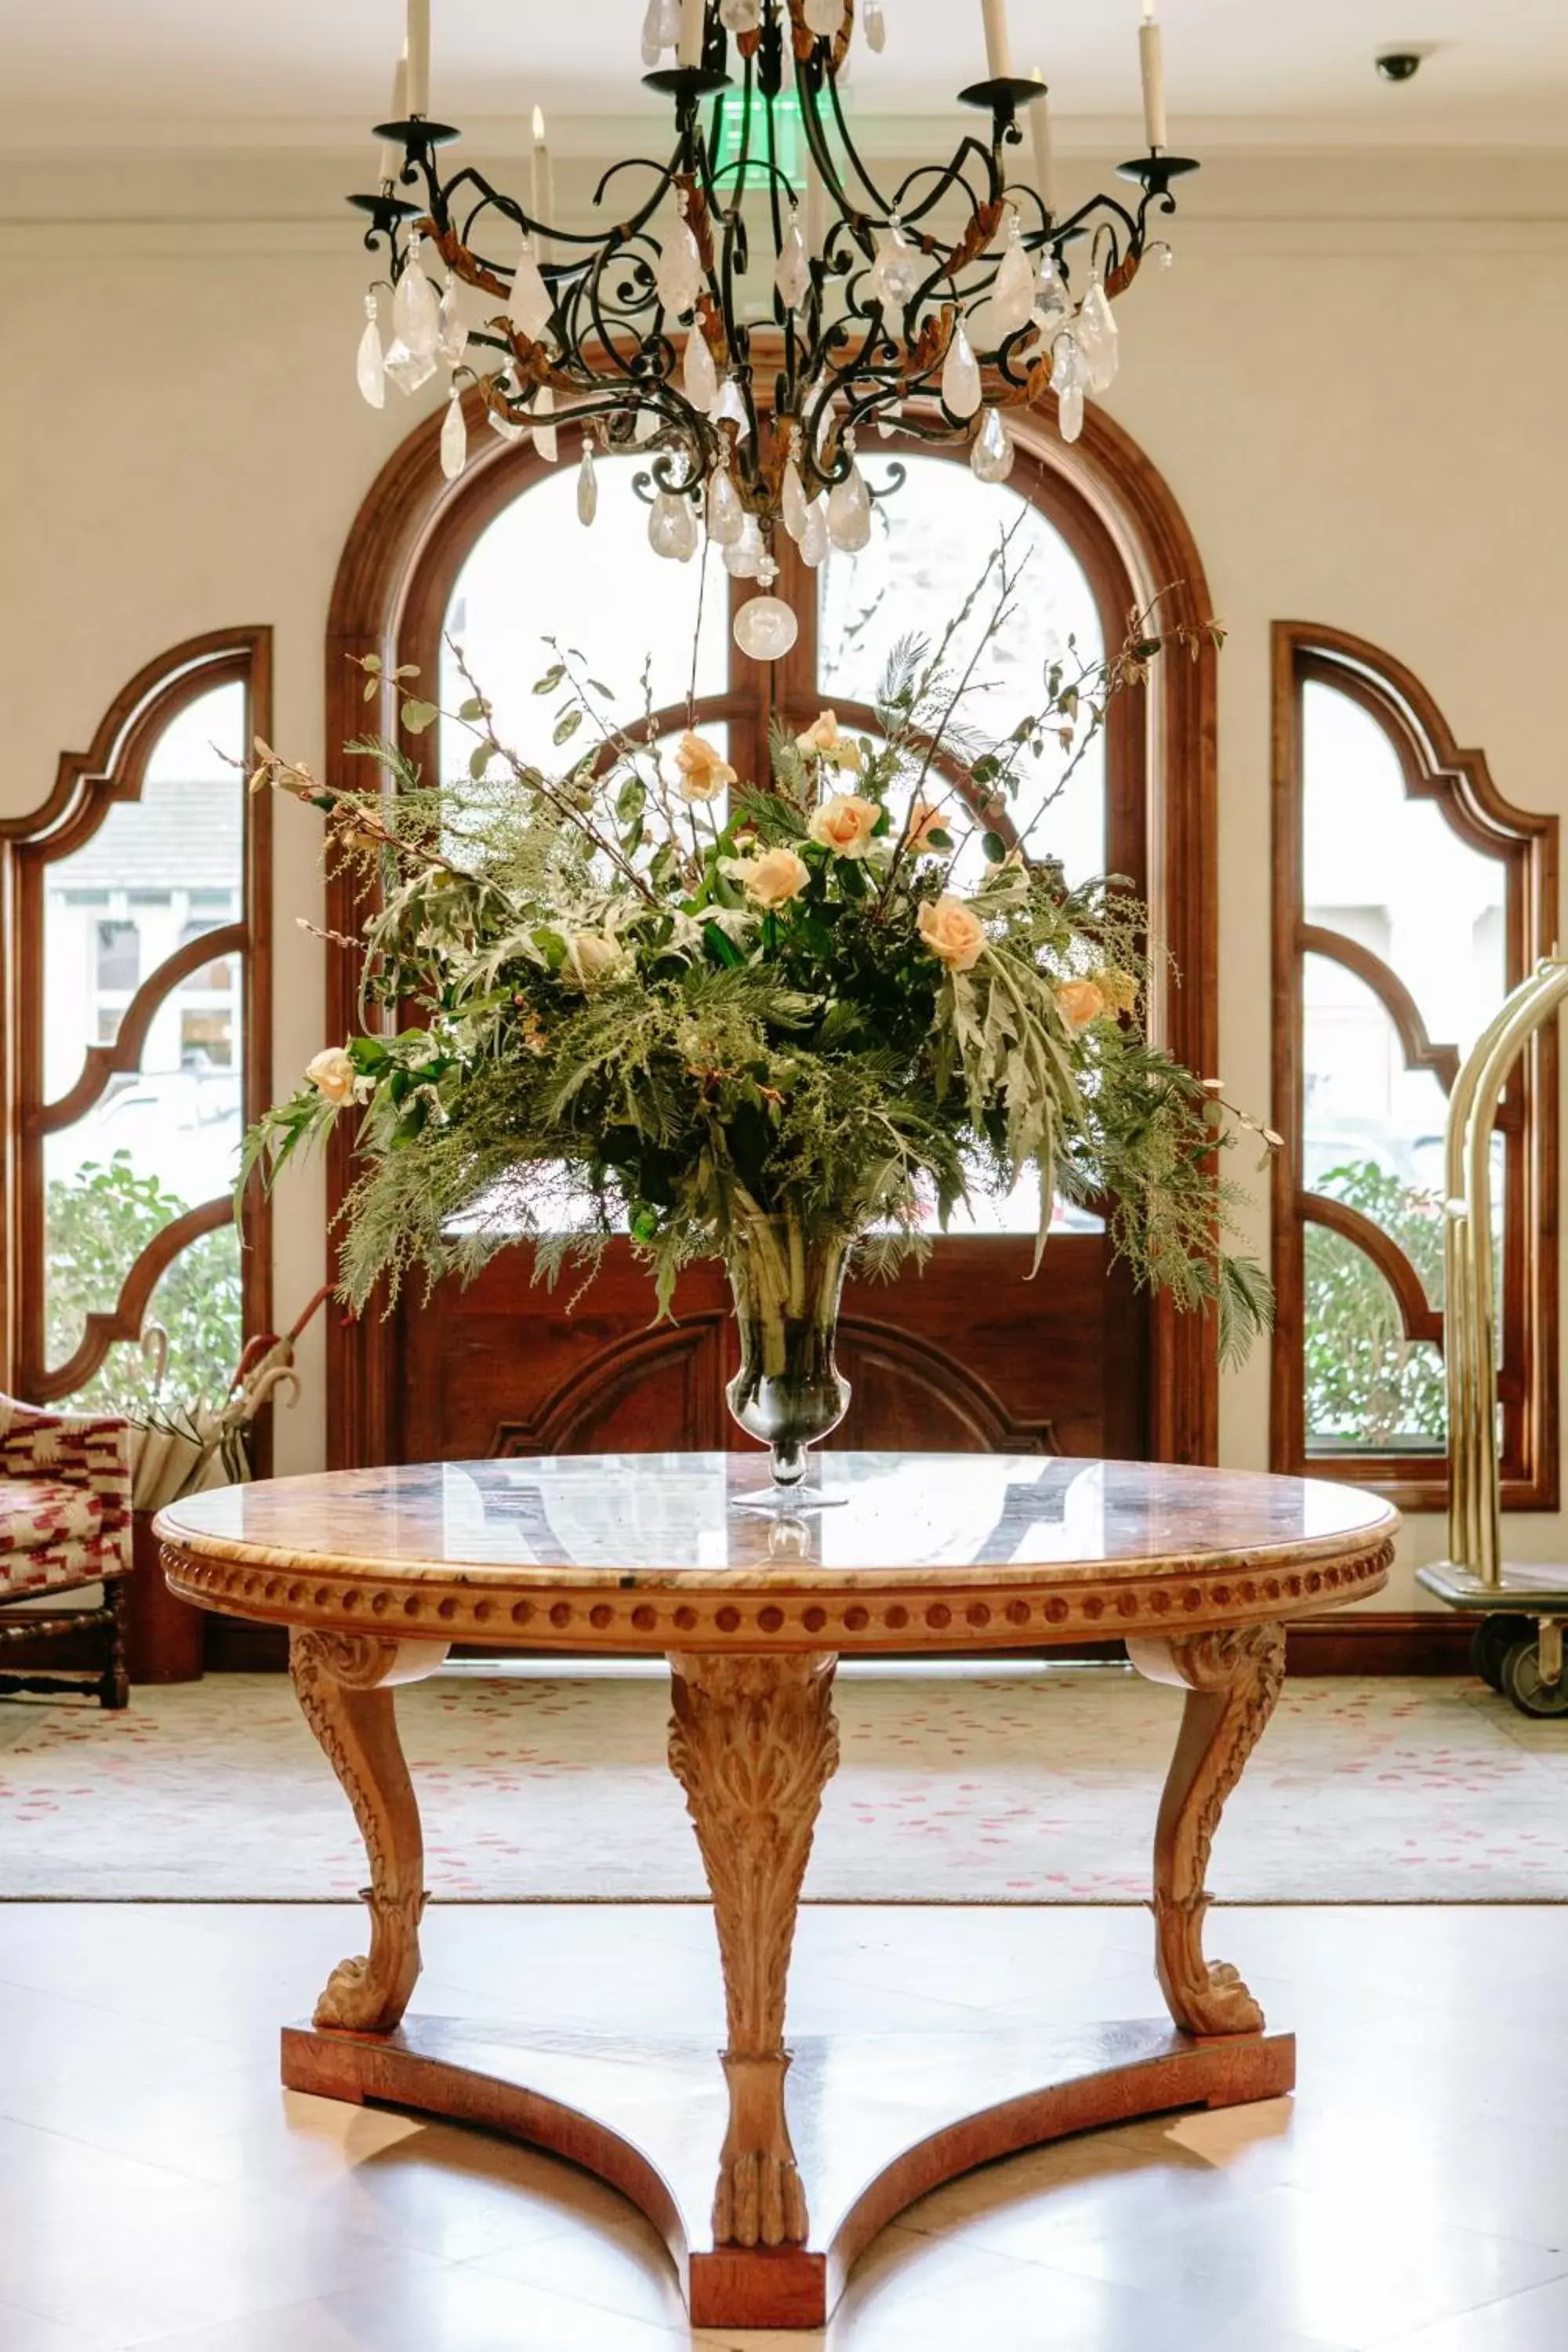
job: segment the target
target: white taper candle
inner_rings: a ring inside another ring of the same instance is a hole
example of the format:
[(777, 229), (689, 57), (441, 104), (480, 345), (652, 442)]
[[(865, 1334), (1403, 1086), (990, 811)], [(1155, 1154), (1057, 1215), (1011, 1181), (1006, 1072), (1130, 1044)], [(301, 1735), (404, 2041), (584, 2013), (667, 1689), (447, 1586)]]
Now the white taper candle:
[(678, 65), (683, 68), (699, 67), (701, 63), (704, 43), (705, 21), (705, 0), (681, 0), (681, 16), (679, 39), (678, 50)]
[(1163, 151), (1167, 144), (1167, 132), (1161, 28), (1155, 16), (1155, 0), (1143, 0), (1143, 16), (1140, 32), (1140, 48), (1146, 139), (1151, 149)]
[[(1033, 153), (1034, 183), (1047, 213), (1054, 218), (1058, 211), (1052, 127), (1048, 94), (1043, 94), (1040, 99), (1029, 105), (1025, 111)], [(1043, 68), (1031, 68), (1030, 78), (1044, 88), (1045, 75)]]
[[(407, 100), (407, 50), (405, 45), (395, 70), (387, 121), (396, 122), (406, 119)], [(404, 152), (400, 142), (389, 140), (382, 142), (378, 168), (378, 178), (382, 184), (395, 181), (403, 163)]]
[[(547, 142), (545, 121), (542, 108), (536, 104), (532, 110), (531, 202), (531, 210), (536, 223), (549, 223), (554, 218), (554, 195), (552, 169)], [(548, 240), (541, 229), (535, 238), (535, 258), (541, 261), (548, 257)]]
[(429, 114), (430, 72), (430, 0), (407, 0), (407, 23), (406, 54), (407, 61), (406, 100), (409, 115), (426, 117)]
[(1012, 69), (1005, 0), (982, 0), (988, 76), (991, 79), (1012, 79)]

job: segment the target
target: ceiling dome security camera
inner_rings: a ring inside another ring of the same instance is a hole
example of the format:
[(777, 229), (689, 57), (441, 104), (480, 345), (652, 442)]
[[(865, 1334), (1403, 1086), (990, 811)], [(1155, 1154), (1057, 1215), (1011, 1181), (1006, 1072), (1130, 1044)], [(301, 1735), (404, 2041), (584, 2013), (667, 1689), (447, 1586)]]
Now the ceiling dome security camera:
[(1383, 79), (1391, 83), (1404, 83), (1416, 75), (1422, 62), (1422, 53), (1412, 50), (1396, 50), (1380, 53), (1375, 59), (1376, 71)]

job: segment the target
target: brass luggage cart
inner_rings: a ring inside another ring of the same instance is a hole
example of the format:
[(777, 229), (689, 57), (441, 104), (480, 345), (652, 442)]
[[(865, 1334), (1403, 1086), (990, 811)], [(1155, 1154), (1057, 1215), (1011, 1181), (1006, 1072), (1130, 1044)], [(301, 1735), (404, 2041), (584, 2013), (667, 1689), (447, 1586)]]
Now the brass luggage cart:
[(1445, 1343), (1450, 1475), (1447, 1559), (1418, 1570), (1418, 1582), (1449, 1605), (1477, 1618), (1471, 1654), (1477, 1672), (1529, 1716), (1568, 1715), (1563, 1624), (1568, 1616), (1568, 1568), (1550, 1563), (1507, 1563), (1502, 1559), (1497, 1407), (1497, 1351), (1491, 1186), (1491, 1134), (1505, 1082), (1521, 1051), (1568, 995), (1568, 961), (1552, 956), (1511, 992), (1461, 1067), (1450, 1096), (1445, 1143)]

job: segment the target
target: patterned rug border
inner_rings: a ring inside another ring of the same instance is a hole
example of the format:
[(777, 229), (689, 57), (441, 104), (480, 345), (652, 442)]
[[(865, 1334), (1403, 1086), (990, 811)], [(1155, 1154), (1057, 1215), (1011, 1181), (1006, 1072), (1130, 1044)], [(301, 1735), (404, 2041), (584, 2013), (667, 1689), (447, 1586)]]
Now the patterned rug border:
[[(1508, 1895), (1408, 1896), (1326, 1895), (1306, 1896), (1213, 1897), (1209, 1910), (1555, 1908), (1568, 1906), (1568, 1896)], [(934, 1909), (1148, 1910), (1148, 1899), (1117, 1895), (1051, 1897), (999, 1895), (983, 1897), (926, 1895), (801, 1896), (799, 1908), (833, 1910)], [(26, 1906), (217, 1908), (357, 1908), (357, 1897), (346, 1895), (311, 1896), (0, 1895), (0, 1909)], [(688, 1907), (712, 1908), (708, 1898), (697, 1895), (653, 1895), (491, 1896), (450, 1895), (428, 1899), (425, 1917), (440, 1909)]]

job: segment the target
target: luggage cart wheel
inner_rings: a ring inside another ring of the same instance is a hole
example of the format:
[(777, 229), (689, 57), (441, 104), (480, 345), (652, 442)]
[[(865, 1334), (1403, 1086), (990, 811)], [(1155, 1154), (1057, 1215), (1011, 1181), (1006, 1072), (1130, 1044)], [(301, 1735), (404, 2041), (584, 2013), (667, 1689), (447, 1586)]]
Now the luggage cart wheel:
[(1506, 1653), (1502, 1668), (1502, 1689), (1516, 1707), (1532, 1717), (1568, 1716), (1568, 1673), (1565, 1669), (1561, 1620), (1542, 1620), (1536, 1634), (1515, 1643)]
[(1488, 1615), (1477, 1624), (1469, 1649), (1473, 1671), (1496, 1692), (1503, 1690), (1503, 1663), (1510, 1649), (1521, 1641), (1533, 1640), (1533, 1620), (1521, 1613), (1498, 1612)]

